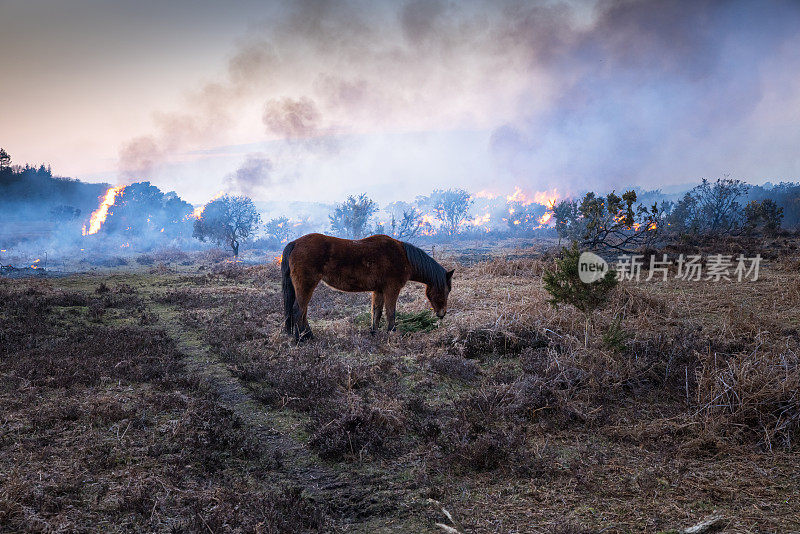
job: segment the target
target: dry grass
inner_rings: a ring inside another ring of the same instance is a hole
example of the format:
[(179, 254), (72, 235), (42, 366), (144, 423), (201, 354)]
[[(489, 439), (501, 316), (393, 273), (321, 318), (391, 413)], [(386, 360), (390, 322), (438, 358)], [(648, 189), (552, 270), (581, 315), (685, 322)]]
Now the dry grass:
[[(19, 288), (0, 287), (2, 306), (0, 325), (0, 482), (0, 531), (153, 531), (196, 532), (204, 529), (273, 532), (324, 530), (328, 520), (323, 509), (292, 488), (279, 490), (258, 482), (273, 466), (272, 457), (234, 414), (217, 403), (213, 393), (203, 389), (187, 371), (173, 341), (160, 329), (124, 325), (138, 315), (138, 303), (134, 298), (111, 303), (121, 311), (112, 324), (92, 324), (92, 305), (109, 297), (111, 291), (94, 292), (95, 284), (80, 292), (53, 290), (50, 284), (23, 284)], [(125, 285), (117, 285), (118, 295), (128, 297), (132, 293)]]
[(727, 358), (705, 355), (697, 372), (697, 409), (694, 417), (701, 421), (706, 432), (744, 440), (752, 440), (771, 451), (775, 446), (793, 451), (800, 436), (800, 366), (795, 352), (774, 354), (757, 352), (737, 354)]
[[(270, 531), (373, 530), (396, 523), (404, 531), (439, 531), (425, 499), (435, 498), (458, 519), (460, 532), (527, 532), (664, 531), (692, 524), (715, 511), (727, 516), (732, 529), (746, 533), (799, 529), (800, 508), (793, 496), (798, 483), (797, 439), (800, 432), (798, 345), (800, 288), (789, 257), (764, 264), (759, 282), (736, 283), (682, 282), (623, 284), (607, 307), (594, 316), (590, 347), (583, 347), (584, 318), (578, 311), (547, 305), (540, 272), (552, 260), (537, 253), (517, 251), (507, 257), (457, 267), (448, 315), (437, 329), (403, 335), (372, 334), (354, 319), (368, 308), (368, 295), (339, 293), (321, 285), (315, 293), (310, 316), (317, 340), (297, 346), (282, 335), (278, 266), (270, 264), (254, 267), (223, 263), (187, 276), (167, 273), (135, 280), (50, 280), (2, 284), (6, 304), (2, 310), (3, 380), (9, 385), (2, 402), (17, 415), (1, 441), (0, 466), (9, 477), (0, 501), (18, 523), (65, 526), (108, 519), (137, 528), (176, 525), (185, 530), (254, 530), (257, 517)], [(215, 356), (251, 395), (257, 407), (278, 417), (276, 430), (306, 449), (315, 466), (348, 472), (349, 481), (326, 495), (325, 507), (307, 497), (315, 483), (290, 475), (293, 460), (264, 454), (245, 424), (220, 407), (187, 376), (161, 325), (177, 312), (181, 327)], [(42, 441), (76, 424), (97, 424), (90, 438), (106, 451), (58, 439), (55, 446), (65, 465), (78, 457), (97, 484), (108, 484), (115, 503), (66, 484), (77, 472), (38, 487), (26, 473), (45, 470), (44, 455), (22, 461)], [(406, 314), (428, 309), (421, 287), (409, 285), (398, 306)], [(134, 482), (123, 489), (112, 473), (122, 459)], [(625, 342), (609, 343), (602, 336), (613, 326)], [(288, 477), (290, 490), (268, 484), (267, 478)], [(269, 466), (261, 477), (255, 473), (263, 454)], [(22, 384), (31, 394), (11, 395)], [(72, 346), (78, 360), (63, 356)], [(39, 515), (18, 516), (30, 508)], [(26, 448), (9, 448), (21, 439)], [(94, 292), (102, 282), (109, 291)]]

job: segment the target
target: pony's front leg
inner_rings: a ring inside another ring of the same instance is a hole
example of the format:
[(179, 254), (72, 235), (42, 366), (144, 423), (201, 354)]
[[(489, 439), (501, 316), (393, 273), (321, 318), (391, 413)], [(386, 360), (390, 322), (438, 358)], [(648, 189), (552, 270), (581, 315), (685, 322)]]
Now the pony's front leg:
[(390, 332), (395, 331), (396, 305), (399, 294), (399, 291), (388, 291), (384, 293), (387, 324), (387, 331)]
[(372, 292), (371, 325), (371, 332), (374, 334), (379, 327), (380, 321), (382, 315), (384, 303), (384, 297), (383, 293), (375, 291), (376, 292)]

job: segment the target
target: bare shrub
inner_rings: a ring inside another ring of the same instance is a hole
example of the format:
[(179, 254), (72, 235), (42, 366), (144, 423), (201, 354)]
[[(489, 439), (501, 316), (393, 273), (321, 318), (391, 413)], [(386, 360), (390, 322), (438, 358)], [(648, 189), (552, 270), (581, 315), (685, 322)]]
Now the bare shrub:
[(396, 452), (398, 438), (405, 427), (405, 418), (398, 404), (388, 400), (368, 402), (358, 397), (350, 396), (343, 402), (344, 406), (337, 406), (332, 414), (317, 417), (327, 419), (333, 415), (327, 422), (317, 424), (318, 428), (309, 442), (310, 446), (317, 450), (321, 458), (337, 460), (361, 458), (365, 455), (383, 456)]
[(189, 288), (178, 288), (180, 289), (168, 290), (166, 292), (157, 294), (152, 297), (155, 302), (181, 307), (185, 309), (195, 309), (212, 308), (220, 305), (225, 302), (225, 299), (219, 295), (204, 291), (199, 291)]
[(174, 270), (164, 263), (160, 262), (154, 267), (149, 270), (149, 274), (164, 275), (173, 272)]
[(214, 265), (210, 268), (209, 276), (215, 276), (224, 278), (228, 280), (239, 282), (243, 281), (249, 278), (249, 274), (240, 263), (229, 261), (225, 261)]
[(105, 315), (106, 311), (106, 306), (103, 300), (94, 300), (89, 303), (88, 310), (88, 314), (91, 321), (96, 322), (100, 322)]
[(511, 408), (515, 398), (513, 388), (507, 384), (499, 386), (485, 386), (461, 399), (457, 400), (453, 407), (453, 416), (447, 420), (444, 428), (437, 438), (437, 443), (443, 452), (446, 462), (477, 471), (493, 470), (502, 467), (510, 467), (524, 456), (525, 430), (513, 417)]
[(85, 295), (77, 292), (57, 291), (48, 295), (47, 301), (55, 306), (64, 307), (87, 306), (89, 302), (89, 298)]
[(312, 351), (295, 354), (288, 359), (281, 359), (262, 363), (256, 362), (241, 365), (242, 379), (262, 381), (263, 386), (255, 392), (261, 400), (275, 406), (288, 406), (301, 411), (308, 411), (324, 408), (325, 402), (338, 394), (359, 390), (375, 383), (379, 369), (367, 364), (349, 364), (338, 358), (319, 359)]
[(759, 444), (771, 450), (775, 444), (791, 450), (800, 436), (800, 361), (795, 353), (770, 354), (753, 352), (737, 354), (728, 358), (706, 355), (697, 373), (697, 402), (699, 406), (696, 416), (707, 430), (727, 436), (738, 437), (750, 436)]
[(280, 265), (273, 262), (269, 263), (246, 267), (245, 272), (258, 282), (263, 284), (269, 282), (279, 282), (281, 279), (281, 274)]
[(254, 492), (245, 486), (241, 487), (236, 486), (230, 487), (221, 487), (210, 493), (200, 495), (193, 504), (193, 515), (181, 525), (183, 531), (192, 532), (222, 532), (231, 531), (234, 524), (239, 532), (285, 533), (296, 532), (326, 532), (331, 528), (330, 520), (323, 505), (306, 495), (299, 486), (286, 486), (276, 491), (262, 492)]
[(493, 470), (505, 466), (509, 466), (515, 459), (515, 455), (519, 453), (521, 446), (524, 442), (524, 436), (520, 430), (515, 428), (505, 429), (492, 429), (482, 432), (472, 429), (451, 434), (455, 439), (445, 446), (450, 450), (449, 459), (462, 466), (478, 471)]
[(145, 266), (149, 266), (154, 264), (155, 263), (155, 259), (150, 255), (145, 254), (138, 256), (135, 260), (137, 264)]
[(405, 410), (408, 415), (407, 422), (409, 429), (420, 437), (426, 442), (434, 440), (439, 436), (442, 430), (443, 416), (439, 410), (429, 405), (421, 395), (417, 394), (407, 399), (404, 406)]
[(16, 357), (5, 359), (0, 369), (4, 372), (14, 371), (15, 375), (27, 379), (37, 386), (56, 387), (68, 387), (79, 384), (84, 385), (98, 384), (103, 376), (135, 382), (167, 379), (180, 369), (179, 356), (172, 341), (162, 332), (146, 330), (136, 327), (112, 328), (101, 326), (92, 326), (76, 330), (70, 330), (57, 337), (38, 340), (26, 346), (6, 347), (11, 350), (16, 349)]
[(476, 362), (459, 356), (447, 355), (441, 355), (433, 358), (430, 363), (431, 369), (439, 374), (467, 382), (472, 382), (478, 379), (481, 374), (480, 368)]
[(154, 251), (151, 255), (152, 259), (156, 262), (167, 263), (177, 263), (186, 260), (190, 257), (187, 253), (176, 247), (169, 248), (165, 248)]
[(159, 320), (159, 316), (155, 313), (143, 311), (139, 317), (138, 322), (139, 326), (149, 326), (157, 324)]
[(120, 294), (125, 294), (129, 295), (137, 293), (136, 289), (129, 284), (125, 283), (118, 283), (114, 288), (114, 292)]
[(232, 454), (241, 458), (256, 458), (263, 451), (256, 437), (246, 431), (240, 418), (231, 411), (204, 398), (192, 400), (179, 423), (173, 439), (174, 443), (193, 451), (193, 459), (203, 472), (213, 472), (223, 468)]
[(488, 356), (510, 356), (517, 355), (527, 348), (537, 348), (547, 346), (547, 339), (534, 332), (514, 332), (495, 329), (461, 329), (451, 342), (456, 352), (466, 358), (474, 358), (479, 359)]
[(553, 527), (552, 534), (593, 534), (598, 533), (603, 531), (598, 531), (591, 529), (572, 523), (567, 523), (559, 525)]
[(494, 277), (501, 276), (528, 277), (541, 277), (548, 262), (539, 258), (527, 258), (499, 257), (476, 264), (473, 268), (476, 273), (481, 275)]
[(218, 263), (226, 260), (230, 258), (230, 253), (220, 248), (210, 248), (210, 249), (203, 251), (200, 257), (202, 261), (210, 263)]

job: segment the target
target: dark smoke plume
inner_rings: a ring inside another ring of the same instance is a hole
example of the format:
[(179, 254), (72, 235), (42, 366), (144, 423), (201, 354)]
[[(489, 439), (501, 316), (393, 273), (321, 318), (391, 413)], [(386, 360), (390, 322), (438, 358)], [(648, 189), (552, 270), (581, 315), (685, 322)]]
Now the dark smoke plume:
[[(185, 111), (158, 116), (156, 133), (123, 149), (121, 166), (136, 169), (152, 168), (177, 151), (220, 143), (228, 127), (242, 120), (255, 125), (267, 138), (282, 137), (298, 159), (323, 156), (342, 161), (342, 137), (375, 132), (488, 131), (486, 148), (499, 178), (535, 191), (558, 185), (567, 190), (598, 189), (631, 185), (653, 186), (691, 181), (725, 173), (754, 181), (777, 176), (789, 179), (800, 174), (800, 164), (795, 155), (800, 136), (795, 126), (800, 117), (800, 4), (792, 1), (602, 0), (595, 2), (532, 2), (515, 0), (456, 2), (415, 0), (401, 5), (316, 1), (285, 3), (272, 18), (257, 26), (231, 58), (225, 75), (193, 94)], [(490, 184), (477, 175), (459, 178), (461, 185), (478, 189)], [(276, 156), (274, 174), (285, 163)], [(441, 169), (453, 168), (452, 162), (442, 161)]]
[(273, 163), (266, 155), (257, 153), (247, 155), (246, 159), (237, 170), (226, 177), (226, 184), (229, 190), (236, 191), (248, 196), (252, 196), (261, 188), (270, 185), (273, 168)]

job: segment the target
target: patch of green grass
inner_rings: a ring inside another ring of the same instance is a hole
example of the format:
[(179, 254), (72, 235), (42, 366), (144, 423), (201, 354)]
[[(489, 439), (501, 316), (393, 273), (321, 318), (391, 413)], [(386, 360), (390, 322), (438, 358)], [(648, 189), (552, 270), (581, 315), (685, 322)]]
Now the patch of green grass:
[[(429, 332), (439, 327), (439, 320), (428, 310), (423, 311), (408, 313), (400, 312), (396, 314), (396, 327), (397, 331), (405, 333), (414, 332)], [(368, 311), (358, 314), (355, 318), (355, 323), (360, 326), (371, 327), (371, 313)], [(386, 322), (385, 317), (381, 317), (380, 327), (386, 327)]]
[(632, 336), (621, 326), (621, 317), (617, 317), (611, 324), (602, 336), (602, 343), (604, 347), (611, 351), (622, 355), (626, 350), (628, 341)]

